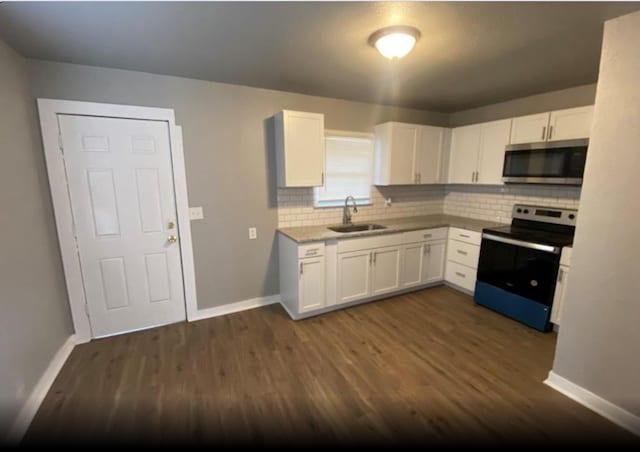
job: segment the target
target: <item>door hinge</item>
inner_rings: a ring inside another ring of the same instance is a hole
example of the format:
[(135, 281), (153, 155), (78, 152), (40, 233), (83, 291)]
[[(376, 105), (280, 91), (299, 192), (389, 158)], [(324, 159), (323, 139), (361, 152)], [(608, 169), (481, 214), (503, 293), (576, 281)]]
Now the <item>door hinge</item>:
[(62, 153), (64, 153), (63, 141), (61, 133), (59, 133), (58, 136), (58, 142), (59, 148)]
[(90, 320), (90, 315), (88, 305), (86, 302), (84, 305), (85, 312), (88, 319), (89, 318)]

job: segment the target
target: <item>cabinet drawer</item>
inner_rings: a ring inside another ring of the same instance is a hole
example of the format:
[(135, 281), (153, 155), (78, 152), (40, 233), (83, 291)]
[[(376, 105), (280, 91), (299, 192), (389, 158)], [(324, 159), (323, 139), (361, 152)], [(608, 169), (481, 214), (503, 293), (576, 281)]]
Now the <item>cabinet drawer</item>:
[(342, 253), (370, 249), (379, 248), (387, 246), (393, 246), (402, 244), (402, 234), (397, 234), (377, 235), (377, 236), (347, 239), (338, 240), (338, 253)]
[(480, 247), (478, 246), (456, 240), (449, 240), (447, 248), (447, 260), (455, 262), (473, 268), (477, 268), (479, 257)]
[(446, 239), (447, 235), (447, 228), (436, 228), (434, 229), (427, 229), (407, 232), (402, 234), (404, 244), (434, 240)]
[(304, 258), (320, 256), (324, 255), (325, 242), (315, 242), (298, 246), (298, 258)]
[(463, 288), (471, 292), (475, 290), (476, 277), (477, 273), (475, 269), (448, 260), (446, 267), (445, 280)]
[(472, 231), (455, 227), (451, 227), (449, 231), (449, 238), (479, 246), (481, 243), (481, 232)]

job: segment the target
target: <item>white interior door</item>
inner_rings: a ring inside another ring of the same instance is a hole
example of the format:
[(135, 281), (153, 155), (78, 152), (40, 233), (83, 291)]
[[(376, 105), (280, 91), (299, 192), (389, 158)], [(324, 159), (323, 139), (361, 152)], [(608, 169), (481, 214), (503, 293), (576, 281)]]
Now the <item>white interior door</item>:
[(186, 319), (180, 249), (179, 248), (169, 129), (167, 122), (83, 116), (59, 115), (59, 124), (85, 293), (93, 338), (176, 322)]

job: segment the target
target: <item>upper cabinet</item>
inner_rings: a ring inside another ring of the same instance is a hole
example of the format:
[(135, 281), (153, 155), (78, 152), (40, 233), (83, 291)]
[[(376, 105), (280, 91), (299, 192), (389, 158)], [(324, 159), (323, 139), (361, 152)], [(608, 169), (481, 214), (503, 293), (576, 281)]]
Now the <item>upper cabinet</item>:
[(516, 144), (546, 141), (555, 141), (584, 138), (588, 138), (589, 136), (593, 111), (593, 106), (586, 106), (549, 112), (538, 114), (519, 117), (513, 119), (511, 131), (510, 144)]
[(511, 120), (509, 119), (460, 127), (453, 129), (449, 159), (448, 183), (453, 184), (502, 184), (502, 172), (504, 160), (505, 147), (508, 143), (511, 129)]
[(381, 185), (433, 184), (441, 182), (440, 177), (442, 155), (447, 129), (439, 127), (393, 122), (389, 122), (375, 126), (375, 160), (374, 185)]
[(277, 181), (278, 187), (303, 187), (322, 186), (324, 182), (325, 152), (324, 135), (324, 114), (322, 114), (284, 110), (275, 115), (275, 137), (277, 168)]

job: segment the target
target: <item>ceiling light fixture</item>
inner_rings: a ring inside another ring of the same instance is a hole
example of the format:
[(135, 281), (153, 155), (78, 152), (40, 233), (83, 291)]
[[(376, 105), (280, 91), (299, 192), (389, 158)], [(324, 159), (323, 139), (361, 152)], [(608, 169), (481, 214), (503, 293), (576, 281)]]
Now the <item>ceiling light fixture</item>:
[(401, 25), (397, 25), (380, 29), (373, 33), (369, 38), (369, 43), (376, 48), (384, 56), (389, 59), (398, 59), (407, 55), (413, 48), (420, 36), (420, 32), (416, 27)]

